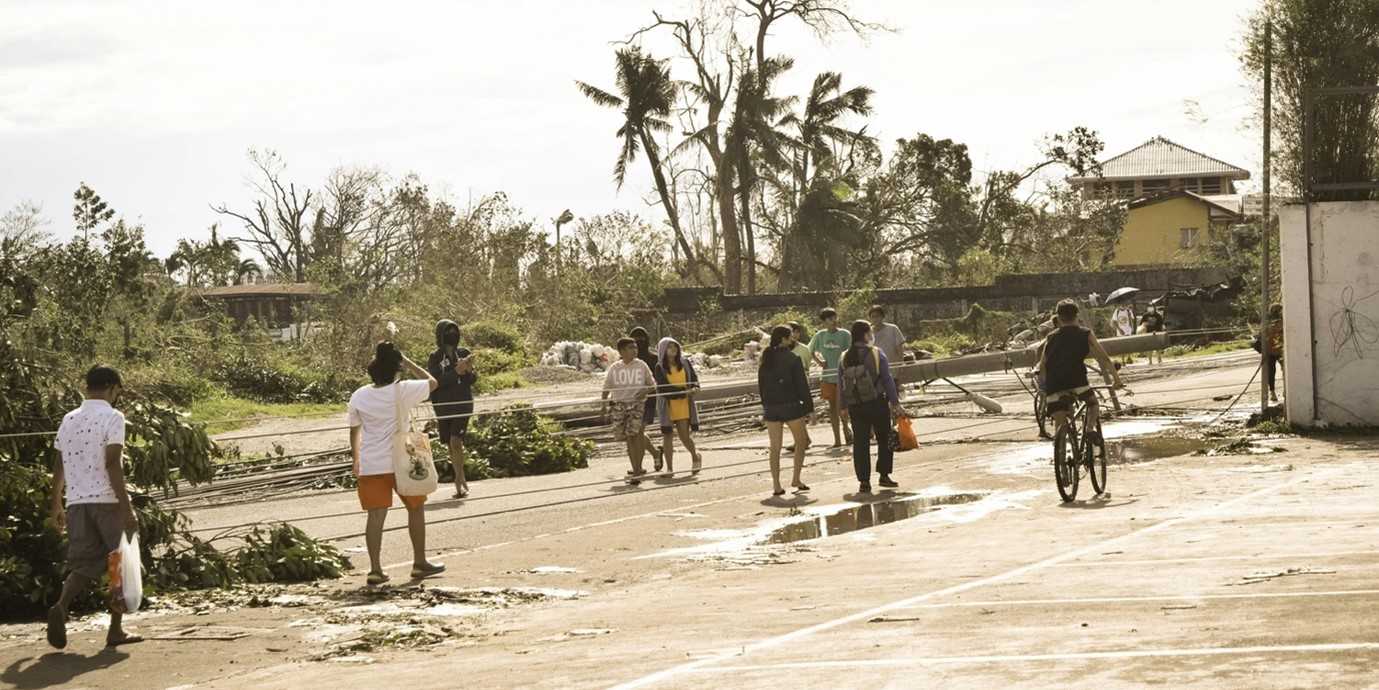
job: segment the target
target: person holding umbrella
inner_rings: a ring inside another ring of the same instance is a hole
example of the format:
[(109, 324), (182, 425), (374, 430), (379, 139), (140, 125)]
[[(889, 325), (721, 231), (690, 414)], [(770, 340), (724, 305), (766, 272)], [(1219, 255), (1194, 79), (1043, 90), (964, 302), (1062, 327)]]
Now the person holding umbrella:
[[(1134, 294), (1139, 292), (1138, 288), (1124, 287), (1112, 292), (1106, 299), (1106, 305), (1117, 304), (1110, 321), (1113, 337), (1121, 337), (1134, 335), (1137, 324), (1134, 308), (1127, 302)], [(1133, 364), (1133, 357), (1128, 356), (1124, 359), (1126, 364)]]

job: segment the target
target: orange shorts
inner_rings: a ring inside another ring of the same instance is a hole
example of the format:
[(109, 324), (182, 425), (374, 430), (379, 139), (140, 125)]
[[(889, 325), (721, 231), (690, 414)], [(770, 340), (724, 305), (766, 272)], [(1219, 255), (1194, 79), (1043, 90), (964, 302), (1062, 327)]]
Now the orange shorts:
[(838, 397), (838, 387), (836, 383), (824, 382), (820, 382), (820, 396), (825, 401), (836, 401)]
[[(382, 475), (368, 475), (358, 477), (357, 492), (361, 506), (364, 510), (385, 509), (392, 507), (393, 503), (392, 499), (396, 489), (396, 479), (392, 473)], [(427, 496), (404, 496), (398, 495), (404, 505), (412, 509), (418, 508), (426, 502)]]

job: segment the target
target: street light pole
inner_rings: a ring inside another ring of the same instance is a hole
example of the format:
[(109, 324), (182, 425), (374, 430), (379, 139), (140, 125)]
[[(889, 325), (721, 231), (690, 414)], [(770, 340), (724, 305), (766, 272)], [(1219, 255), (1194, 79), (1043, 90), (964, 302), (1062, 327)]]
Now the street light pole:
[(566, 209), (554, 220), (556, 229), (556, 240), (555, 244), (556, 260), (556, 276), (558, 282), (560, 280), (561, 266), (561, 226), (573, 220), (573, 215), (569, 209)]

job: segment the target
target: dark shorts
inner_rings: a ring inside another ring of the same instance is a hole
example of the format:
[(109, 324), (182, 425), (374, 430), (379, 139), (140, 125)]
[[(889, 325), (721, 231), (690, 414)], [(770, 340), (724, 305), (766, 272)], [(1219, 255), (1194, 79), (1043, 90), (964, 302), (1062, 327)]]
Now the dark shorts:
[(1079, 399), (1088, 404), (1096, 404), (1097, 400), (1096, 393), (1089, 387), (1061, 391), (1047, 394), (1047, 411), (1051, 413), (1071, 410), (1074, 398)]
[(82, 503), (68, 506), (67, 511), (68, 550), (67, 555), (67, 570), (98, 581), (107, 571), (107, 561), (109, 554), (119, 548), (123, 530), (119, 503)]
[[(451, 419), (437, 419), (437, 428), (439, 439), (442, 443), (448, 444), (452, 437), (462, 441), (466, 438), (468, 425), (471, 417), (459, 417)], [(456, 414), (466, 414), (457, 412)]]
[(772, 404), (764, 405), (763, 410), (763, 417), (766, 422), (789, 422), (806, 417), (809, 413), (809, 409), (802, 403), (784, 404)]

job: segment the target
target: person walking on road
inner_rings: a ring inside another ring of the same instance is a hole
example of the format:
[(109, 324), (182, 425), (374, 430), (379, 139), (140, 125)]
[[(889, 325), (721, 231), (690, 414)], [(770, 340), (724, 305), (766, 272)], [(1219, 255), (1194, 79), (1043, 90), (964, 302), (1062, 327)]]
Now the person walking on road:
[[(1152, 334), (1161, 332), (1166, 329), (1162, 314), (1154, 307), (1149, 307), (1141, 317), (1136, 334)], [(1148, 354), (1148, 364), (1155, 364), (1156, 357), (1158, 365), (1163, 363), (1163, 349), (1155, 349)]]
[(650, 443), (645, 434), (644, 408), (649, 396), (656, 388), (656, 379), (650, 367), (637, 357), (638, 349), (636, 341), (631, 338), (622, 338), (616, 343), (620, 359), (607, 369), (602, 394), (604, 402), (604, 415), (612, 426), (615, 439), (625, 441), (631, 468), (627, 475), (627, 484), (638, 486), (646, 472), (642, 465), (645, 452)]
[(655, 401), (662, 434), (662, 450), (666, 472), (673, 475), (674, 440), (677, 433), (692, 461), (692, 473), (698, 475), (702, 466), (702, 456), (697, 450), (691, 433), (699, 430), (699, 416), (694, 397), (699, 385), (699, 378), (689, 358), (683, 356), (681, 344), (674, 339), (667, 337), (658, 342), (658, 366), (655, 372), (658, 385), (658, 395)]
[[(407, 411), (426, 400), (439, 384), (428, 372), (406, 357), (392, 342), (384, 341), (376, 345), (374, 358), (366, 368), (372, 383), (356, 389), (349, 401), (347, 411), (354, 474), (358, 480), (357, 492), (361, 507), (367, 514), (365, 539), (370, 565), (367, 583), (375, 586), (390, 580), (381, 567), (381, 548), (384, 524), (397, 490), (394, 470), (395, 434), (408, 432), (399, 426), (399, 408)], [(423, 509), (427, 496), (399, 496), (407, 511), (408, 529), (413, 551), (412, 578), (417, 579), (440, 574), (446, 566), (429, 562), (425, 555), (426, 521)], [(404, 368), (418, 380), (398, 380)]]
[[(126, 422), (122, 413), (113, 408), (123, 389), (121, 376), (115, 369), (98, 366), (89, 370), (85, 378), (85, 398), (80, 407), (66, 415), (60, 424), (54, 445), (58, 453), (53, 465), (51, 515), (56, 527), (67, 534), (67, 574), (58, 602), (48, 610), (47, 640), (55, 649), (67, 646), (66, 623), (69, 607), (78, 596), (107, 573), (107, 559), (110, 553), (119, 549), (123, 536), (138, 533), (138, 520), (127, 491), (122, 464)], [(139, 642), (144, 638), (123, 629), (123, 609), (112, 601), (106, 644), (110, 647)]]
[[(654, 374), (659, 365), (658, 358), (651, 348), (649, 332), (644, 328), (639, 326), (630, 330), (629, 335), (636, 343), (638, 359), (645, 363)], [(663, 450), (657, 447), (649, 435), (644, 433), (643, 440), (644, 450), (653, 456), (654, 469), (657, 473), (663, 470)], [(657, 404), (655, 399), (648, 397), (644, 403), (643, 418), (643, 428), (651, 428), (656, 424)]]
[(1268, 346), (1263, 361), (1264, 373), (1271, 402), (1278, 402), (1278, 397), (1276, 393), (1276, 384), (1277, 370), (1282, 366), (1284, 342), (1283, 319), (1283, 309), (1281, 304), (1276, 303), (1271, 305), (1268, 314), (1268, 323), (1263, 330), (1261, 337), (1261, 342)]
[(905, 362), (904, 354), (906, 342), (904, 334), (897, 325), (885, 321), (886, 311), (881, 305), (874, 305), (869, 308), (868, 317), (872, 325), (874, 345), (884, 353), (892, 365), (899, 365)]
[[(1129, 304), (1122, 304), (1115, 309), (1111, 318), (1113, 337), (1121, 337), (1133, 335), (1136, 328), (1135, 312)], [(1125, 364), (1133, 364), (1134, 358), (1130, 355), (1126, 355), (1122, 358)]]
[(427, 371), (439, 383), (429, 396), (436, 415), (439, 440), (447, 446), (455, 475), (455, 498), (467, 498), (469, 491), (465, 474), (465, 441), (469, 422), (474, 410), (473, 387), (478, 380), (471, 351), (460, 346), (460, 327), (455, 321), (442, 320), (437, 323), (435, 331), (437, 348), (428, 359)]
[(840, 359), (851, 343), (849, 332), (838, 327), (837, 311), (832, 308), (825, 308), (820, 313), (821, 328), (814, 336), (809, 345), (813, 358), (823, 369), (821, 377), (820, 396), (828, 404), (830, 419), (834, 437), (834, 448), (842, 447), (845, 441), (850, 444), (853, 440), (852, 432), (847, 423), (847, 413), (840, 404), (838, 396), (838, 367)]
[(785, 492), (780, 480), (780, 459), (785, 427), (789, 428), (793, 438), (793, 476), (791, 484), (796, 493), (810, 491), (802, 480), (805, 451), (809, 444), (806, 428), (806, 421), (814, 406), (813, 398), (801, 359), (792, 350), (792, 334), (789, 326), (778, 326), (772, 329), (768, 349), (763, 353), (758, 373), (758, 383), (769, 440), (769, 462), (773, 483), (773, 497), (783, 496)]
[[(786, 324), (791, 331), (790, 346), (793, 353), (800, 359), (806, 378), (806, 384), (808, 387), (808, 376), (814, 361), (812, 353), (806, 339), (806, 332), (804, 326), (798, 322), (792, 321)], [(812, 439), (808, 430), (809, 419), (807, 416), (805, 428), (806, 449), (812, 445)], [(785, 448), (792, 453), (795, 449), (795, 444), (792, 443)]]
[(871, 494), (871, 466), (870, 441), (874, 434), (877, 440), (878, 452), (876, 467), (882, 488), (895, 488), (899, 485), (890, 476), (893, 470), (893, 451), (889, 443), (889, 432), (892, 421), (901, 412), (897, 390), (890, 372), (888, 359), (884, 353), (872, 345), (872, 331), (869, 322), (859, 320), (852, 324), (850, 336), (852, 344), (841, 359), (839, 375), (839, 395), (843, 404), (847, 406), (852, 428), (853, 458), (860, 494)]

